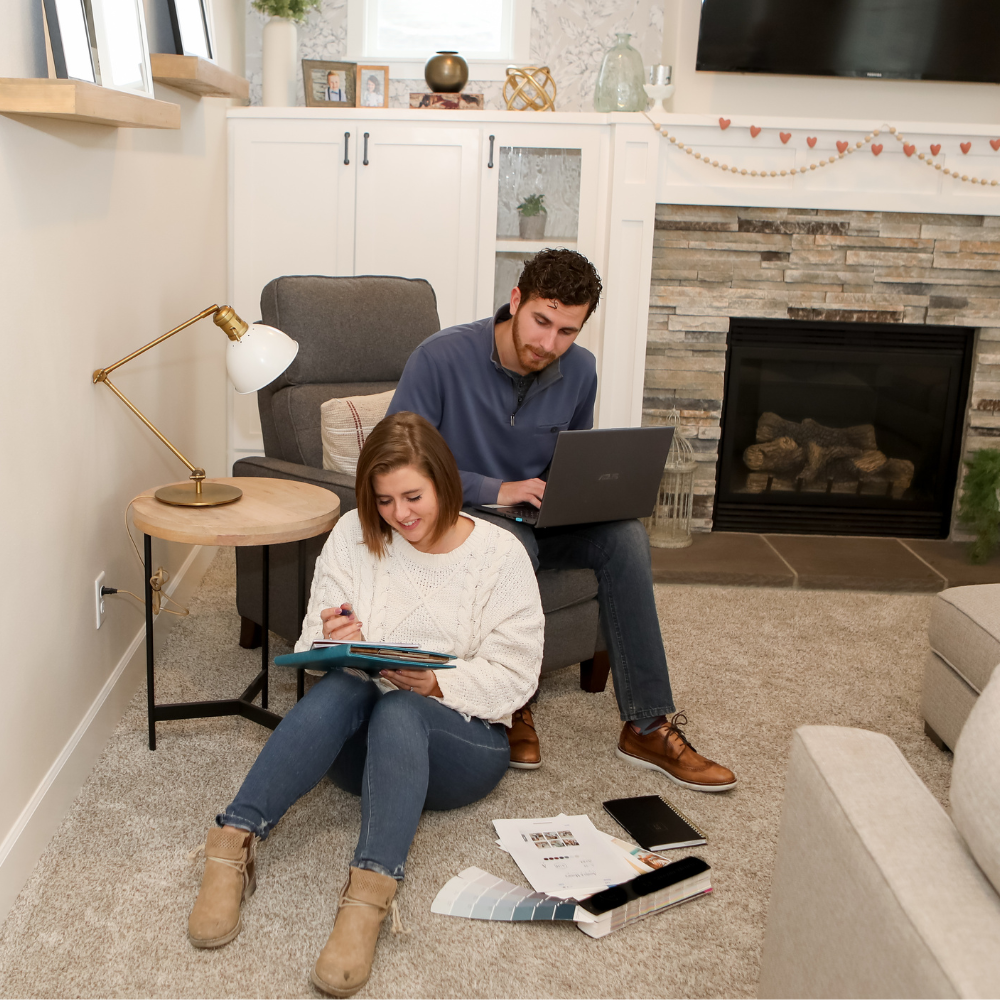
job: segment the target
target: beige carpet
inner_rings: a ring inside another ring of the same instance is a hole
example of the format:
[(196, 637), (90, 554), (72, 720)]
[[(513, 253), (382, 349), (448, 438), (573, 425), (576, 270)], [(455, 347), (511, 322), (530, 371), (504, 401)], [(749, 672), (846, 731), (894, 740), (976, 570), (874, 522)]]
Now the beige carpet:
[[(886, 731), (943, 802), (952, 760), (923, 737), (917, 706), (930, 597), (861, 593), (667, 586), (657, 588), (661, 619), (678, 705), (690, 713), (693, 744), (736, 770), (742, 782), (735, 792), (714, 796), (684, 791), (650, 772), (631, 768), (612, 756), (619, 725), (613, 694), (587, 695), (579, 690), (573, 669), (545, 681), (536, 716), (543, 742), (544, 768), (535, 772), (510, 772), (492, 796), (467, 809), (425, 816), (416, 836), (398, 901), (411, 935), (383, 933), (372, 977), (361, 997), (702, 997), (755, 995), (789, 736), (801, 724), (828, 723)], [(326, 781), (295, 806), (260, 851), (259, 890), (244, 910), (245, 930), (232, 944), (216, 951), (195, 951), (185, 940), (185, 920), (199, 883), (200, 865), (187, 860), (187, 851), (201, 842), (212, 815), (230, 799), (268, 735), (264, 729), (239, 719), (161, 723), (157, 752), (146, 749), (144, 691), (139, 692), (91, 776), (0, 930), (0, 996), (23, 997), (317, 997), (308, 973), (332, 926), (336, 900), (359, 828), (359, 802)], [(431, 915), (430, 902), (449, 876), (472, 864), (524, 885), (517, 867), (493, 844), (492, 818), (586, 812), (604, 830), (617, 830), (600, 806), (609, 797), (662, 792), (707, 831), (710, 843), (699, 851), (713, 867), (714, 893), (595, 942), (570, 925), (507, 925)], [(222, 551), (158, 662), (160, 700), (229, 696), (256, 672), (259, 654), (237, 647), (233, 557)], [(295, 698), (292, 677), (278, 668), (272, 703), (283, 712)]]

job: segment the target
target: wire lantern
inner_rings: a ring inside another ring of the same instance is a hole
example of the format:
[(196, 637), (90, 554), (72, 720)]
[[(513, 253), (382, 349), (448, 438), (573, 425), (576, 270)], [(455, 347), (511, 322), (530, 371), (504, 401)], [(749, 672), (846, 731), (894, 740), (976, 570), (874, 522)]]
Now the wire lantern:
[(660, 548), (682, 548), (692, 544), (691, 524), (694, 490), (694, 475), (697, 465), (691, 443), (679, 432), (680, 414), (676, 408), (661, 416), (656, 414), (650, 422), (654, 425), (675, 427), (675, 431), (661, 480), (656, 504), (652, 514), (645, 522), (651, 545)]

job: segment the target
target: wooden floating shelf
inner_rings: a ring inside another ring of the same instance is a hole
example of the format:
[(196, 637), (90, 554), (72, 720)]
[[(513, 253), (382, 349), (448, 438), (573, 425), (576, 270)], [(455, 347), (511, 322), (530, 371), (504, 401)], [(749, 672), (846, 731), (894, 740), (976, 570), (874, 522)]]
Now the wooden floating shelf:
[(30, 79), (0, 78), (0, 115), (30, 115), (118, 127), (176, 129), (180, 128), (180, 109), (178, 105), (111, 89), (85, 82), (67, 79)]
[(515, 238), (505, 238), (496, 240), (495, 248), (496, 252), (533, 253), (546, 249), (560, 247), (571, 249), (575, 249), (577, 245), (577, 240), (573, 240), (556, 238), (539, 240), (530, 240)]
[(150, 56), (153, 79), (162, 84), (203, 96), (229, 97), (244, 100), (249, 99), (249, 81), (226, 70), (214, 63), (196, 56), (157, 53)]

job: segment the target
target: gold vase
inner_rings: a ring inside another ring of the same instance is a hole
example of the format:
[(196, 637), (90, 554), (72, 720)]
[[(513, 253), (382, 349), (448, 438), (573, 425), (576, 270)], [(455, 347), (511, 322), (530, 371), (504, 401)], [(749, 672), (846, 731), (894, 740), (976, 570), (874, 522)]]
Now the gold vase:
[(468, 64), (456, 51), (440, 51), (426, 63), (424, 74), (426, 83), (433, 93), (459, 93), (467, 82), (469, 73)]

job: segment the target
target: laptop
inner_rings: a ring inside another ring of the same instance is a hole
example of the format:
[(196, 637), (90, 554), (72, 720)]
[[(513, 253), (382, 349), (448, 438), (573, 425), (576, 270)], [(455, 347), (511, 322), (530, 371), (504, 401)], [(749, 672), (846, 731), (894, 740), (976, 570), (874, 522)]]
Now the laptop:
[(640, 427), (565, 431), (559, 432), (540, 509), (528, 503), (512, 505), (476, 505), (482, 510), (541, 528), (648, 517), (652, 513), (674, 431), (674, 427)]

